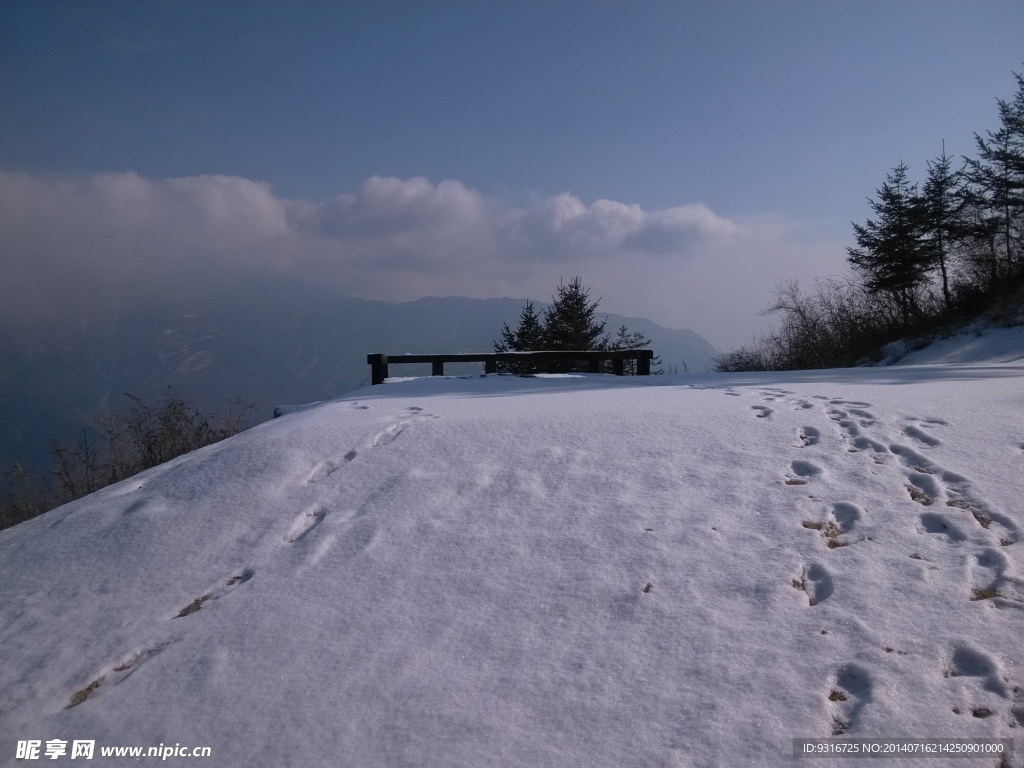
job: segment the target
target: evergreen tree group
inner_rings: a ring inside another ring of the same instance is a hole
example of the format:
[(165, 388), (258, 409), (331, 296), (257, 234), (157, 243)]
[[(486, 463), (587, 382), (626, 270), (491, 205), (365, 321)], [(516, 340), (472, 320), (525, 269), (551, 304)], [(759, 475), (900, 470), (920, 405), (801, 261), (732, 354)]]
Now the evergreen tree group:
[(767, 313), (781, 315), (781, 323), (748, 346), (716, 358), (717, 371), (800, 369), (845, 366), (879, 358), (883, 346), (899, 339), (928, 334), (946, 325), (954, 326), (985, 311), (1012, 319), (1024, 294), (1024, 76), (1016, 74), (1017, 92), (1011, 100), (997, 99), (1000, 128), (975, 135), (976, 157), (964, 157), (956, 164), (943, 145), (941, 154), (928, 164), (923, 185), (912, 183), (906, 163), (897, 164), (869, 202), (873, 216), (861, 224), (853, 223), (855, 246), (847, 249), (853, 278), (819, 280), (813, 293), (803, 293), (796, 283), (783, 284)]
[(875, 216), (862, 224), (853, 223), (857, 248), (848, 248), (849, 260), (868, 294), (887, 296), (897, 307), (906, 326), (920, 316), (930, 288), (938, 281), (944, 310), (952, 308), (960, 292), (997, 292), (1002, 285), (1017, 283), (1024, 274), (1024, 77), (1015, 74), (1019, 88), (1012, 101), (997, 100), (1001, 128), (975, 136), (977, 158), (964, 157), (962, 166), (955, 171), (945, 151), (929, 164), (923, 188), (908, 181), (908, 167), (902, 162), (894, 168), (869, 204)]
[[(629, 332), (625, 325), (621, 327), (614, 338), (605, 333), (607, 319), (598, 321), (597, 313), (598, 301), (591, 301), (587, 290), (578, 276), (566, 283), (560, 283), (549, 307), (541, 312), (537, 311), (532, 301), (528, 301), (521, 313), (518, 327), (513, 331), (506, 322), (501, 330), (501, 340), (494, 342), (494, 352), (559, 351), (606, 351), (645, 348), (651, 343), (641, 332)], [(553, 372), (587, 371), (587, 364), (581, 361), (563, 361), (541, 364), (525, 361), (498, 363), (499, 371), (527, 375), (542, 371)], [(624, 373), (635, 374), (635, 361), (625, 361)], [(607, 360), (602, 366), (603, 372), (611, 372), (611, 363)], [(656, 357), (653, 362), (657, 364), (660, 358)]]

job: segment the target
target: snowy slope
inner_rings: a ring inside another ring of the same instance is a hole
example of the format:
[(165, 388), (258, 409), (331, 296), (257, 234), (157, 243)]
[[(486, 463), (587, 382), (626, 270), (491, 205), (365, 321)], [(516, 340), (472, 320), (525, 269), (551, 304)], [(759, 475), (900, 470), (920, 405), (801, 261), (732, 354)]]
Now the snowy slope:
[[(792, 759), (793, 737), (1019, 737), (1024, 734), (1024, 369), (1020, 362), (754, 374), (629, 378), (589, 375), (396, 380), (270, 422), (0, 533), (0, 765), (14, 765), (18, 739), (93, 739), (100, 746), (173, 744), (210, 746), (209, 766), (648, 766), (831, 765), (833, 761)], [(929, 761), (928, 766), (998, 765), (986, 759)]]
[(1024, 325), (1009, 327), (993, 326), (983, 321), (979, 321), (966, 327), (956, 334), (946, 338), (937, 340), (920, 350), (912, 351), (901, 349), (888, 360), (889, 364), (913, 365), (947, 363), (1004, 363), (1024, 361)]

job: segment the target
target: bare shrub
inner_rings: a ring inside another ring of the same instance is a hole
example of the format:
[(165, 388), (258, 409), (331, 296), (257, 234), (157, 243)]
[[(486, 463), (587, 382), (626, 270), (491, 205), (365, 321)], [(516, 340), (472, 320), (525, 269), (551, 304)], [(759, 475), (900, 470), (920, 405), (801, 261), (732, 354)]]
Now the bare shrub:
[(66, 446), (57, 441), (51, 442), (50, 449), (53, 464), (46, 482), (17, 463), (7, 473), (7, 488), (0, 502), (0, 529), (11, 526), (181, 455), (232, 436), (251, 426), (254, 407), (234, 401), (226, 417), (206, 416), (168, 387), (163, 399), (155, 406), (147, 406), (136, 396), (125, 394), (132, 403), (125, 412), (105, 412), (97, 422), (98, 441), (86, 431), (73, 446)]

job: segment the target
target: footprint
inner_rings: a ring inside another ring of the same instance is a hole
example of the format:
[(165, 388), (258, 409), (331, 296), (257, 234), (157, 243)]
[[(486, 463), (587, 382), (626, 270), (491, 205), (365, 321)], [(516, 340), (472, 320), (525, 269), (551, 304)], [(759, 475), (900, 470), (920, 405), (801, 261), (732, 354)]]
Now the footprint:
[(930, 506), (941, 496), (941, 492), (935, 480), (931, 475), (920, 472), (910, 472), (906, 475), (910, 483), (906, 487), (913, 501), (926, 506)]
[(805, 447), (817, 444), (820, 440), (820, 433), (818, 429), (808, 426), (803, 426), (798, 432), (798, 437), (802, 447)]
[(346, 464), (353, 460), (357, 455), (357, 450), (351, 450), (339, 459), (327, 460), (319, 463), (314, 467), (307, 479), (307, 483), (311, 483), (320, 482)]
[(771, 408), (766, 406), (755, 405), (750, 407), (756, 411), (755, 416), (757, 418), (766, 418), (770, 416), (775, 411)]
[(855, 448), (861, 450), (866, 450), (870, 449), (878, 453), (887, 453), (888, 449), (883, 444), (865, 436), (857, 436), (852, 442)]
[(173, 618), (180, 618), (188, 616), (199, 611), (206, 602), (219, 599), (233, 590), (238, 586), (250, 580), (254, 573), (251, 569), (245, 569), (220, 581), (179, 611)]
[(1017, 590), (1018, 580), (1006, 574), (1010, 569), (1009, 559), (1001, 552), (993, 548), (987, 548), (975, 555), (975, 563), (972, 568), (972, 587), (970, 600), (976, 601), (1000, 598), (1008, 599), (1017, 602), (1022, 602)]
[(933, 437), (923, 430), (917, 427), (909, 426), (904, 428), (903, 433), (913, 439), (930, 447), (935, 447), (941, 445), (941, 441)]
[(851, 531), (855, 525), (863, 516), (863, 510), (855, 504), (848, 502), (837, 502), (833, 504), (833, 515), (842, 533), (847, 533)]
[(88, 686), (78, 691), (73, 695), (70, 703), (64, 709), (69, 709), (82, 703), (100, 687), (106, 678), (102, 676), (91, 682)]
[(70, 709), (82, 703), (102, 687), (111, 688), (121, 683), (144, 663), (168, 647), (174, 641), (168, 641), (136, 653), (131, 654), (112, 665), (102, 672), (88, 685), (73, 694), (70, 702), (64, 709)]
[(796, 477), (791, 477), (784, 482), (789, 485), (802, 485), (807, 483), (809, 479), (821, 474), (823, 470), (812, 462), (800, 460), (794, 460), (791, 463), (792, 474)]
[(834, 503), (832, 512), (824, 523), (806, 521), (802, 523), (803, 527), (820, 531), (830, 549), (848, 546), (850, 542), (842, 540), (840, 537), (851, 531), (863, 514), (861, 509), (855, 505), (847, 502)]
[(867, 426), (871, 426), (877, 423), (877, 419), (871, 412), (861, 409), (850, 409), (849, 413), (854, 416), (858, 417), (860, 420), (860, 426), (866, 427)]
[(391, 425), (374, 436), (370, 442), (370, 447), (378, 447), (386, 445), (395, 440), (404, 430), (407, 425), (408, 427), (408, 422), (400, 422)]
[(293, 543), (300, 540), (307, 535), (310, 531), (321, 523), (326, 515), (326, 509), (317, 503), (307, 508), (296, 517), (285, 536), (285, 540), (290, 543)]
[(807, 594), (810, 606), (815, 606), (832, 595), (834, 591), (834, 583), (828, 571), (821, 565), (815, 563), (803, 569), (799, 578), (793, 579), (791, 583), (793, 587)]
[(834, 675), (828, 699), (831, 718), (831, 735), (836, 736), (842, 735), (857, 725), (862, 708), (872, 700), (873, 681), (869, 671), (859, 664), (851, 663), (839, 668)]
[(933, 513), (925, 513), (920, 516), (920, 521), (924, 532), (935, 534), (944, 534), (948, 536), (951, 541), (964, 541), (968, 537), (954, 525), (954, 523), (941, 514)]
[(947, 506), (963, 509), (970, 512), (974, 520), (984, 529), (991, 530), (999, 535), (999, 545), (1004, 546), (1010, 546), (1018, 540), (1017, 525), (1007, 517), (998, 513), (990, 511), (984, 503), (973, 500), (954, 492), (946, 502)]
[(732, 396), (740, 396), (740, 393), (732, 390), (726, 390), (725, 389), (724, 394)]
[(925, 456), (911, 448), (894, 443), (890, 448), (913, 473), (909, 476), (914, 486), (908, 486), (908, 490), (916, 501), (928, 505), (942, 497), (942, 487), (945, 486), (946, 506), (953, 507), (969, 511), (978, 524), (998, 535), (1000, 546), (1010, 546), (1019, 539), (1019, 527), (1009, 517), (993, 510), (974, 491), (970, 480), (962, 475), (943, 469)]
[(982, 689), (995, 693), (1004, 698), (1009, 698), (1009, 692), (1007, 686), (1003, 681), (997, 661), (987, 653), (975, 649), (966, 644), (962, 644), (953, 648), (947, 659), (944, 671), (945, 678), (962, 677), (970, 677), (982, 679)]

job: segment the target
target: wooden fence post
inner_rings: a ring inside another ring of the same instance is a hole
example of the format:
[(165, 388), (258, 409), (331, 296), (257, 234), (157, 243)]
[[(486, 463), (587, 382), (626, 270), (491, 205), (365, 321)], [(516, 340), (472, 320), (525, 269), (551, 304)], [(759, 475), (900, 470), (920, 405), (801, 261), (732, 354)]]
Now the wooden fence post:
[(367, 361), (371, 366), (371, 385), (382, 384), (388, 376), (387, 360), (387, 356), (382, 354), (368, 354)]

